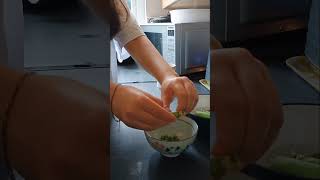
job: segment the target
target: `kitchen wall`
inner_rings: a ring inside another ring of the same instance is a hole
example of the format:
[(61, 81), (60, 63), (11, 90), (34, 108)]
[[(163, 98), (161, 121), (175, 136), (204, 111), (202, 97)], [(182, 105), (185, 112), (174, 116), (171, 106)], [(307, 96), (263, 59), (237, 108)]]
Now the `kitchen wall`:
[(147, 17), (154, 17), (165, 16), (167, 15), (169, 11), (167, 10), (162, 9), (162, 5), (160, 0), (147, 0), (146, 3), (147, 9), (146, 7), (147, 12), (146, 12)]

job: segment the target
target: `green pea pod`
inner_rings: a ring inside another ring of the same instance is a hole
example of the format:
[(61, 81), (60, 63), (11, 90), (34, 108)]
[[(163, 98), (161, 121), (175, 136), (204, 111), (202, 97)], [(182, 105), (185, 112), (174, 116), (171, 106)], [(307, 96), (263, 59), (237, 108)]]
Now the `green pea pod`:
[(282, 156), (278, 156), (271, 160), (271, 164), (270, 169), (271, 169), (278, 172), (285, 173), (296, 176), (306, 178), (316, 179), (320, 179), (320, 164), (315, 163), (311, 162), (307, 162), (303, 160), (287, 157)]
[(180, 118), (180, 117), (185, 115), (185, 113), (183, 112), (172, 112), (172, 113), (176, 118)]
[(210, 111), (196, 111), (195, 114), (197, 116), (205, 119), (209, 119), (210, 121)]

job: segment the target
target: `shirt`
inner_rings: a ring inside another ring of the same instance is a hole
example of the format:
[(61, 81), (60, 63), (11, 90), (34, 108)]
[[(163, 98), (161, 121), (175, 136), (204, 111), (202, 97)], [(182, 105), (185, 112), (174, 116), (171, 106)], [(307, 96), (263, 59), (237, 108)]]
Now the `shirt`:
[(121, 1), (117, 1), (117, 8), (119, 12), (120, 20), (120, 24), (121, 24), (120, 28), (120, 32), (118, 32), (114, 39), (118, 42), (120, 48), (122, 48), (129, 42), (137, 38), (138, 37), (145, 35), (142, 29), (138, 24), (136, 20), (130, 10), (126, 2), (126, 0), (119, 0)]
[(125, 49), (124, 46), (131, 41), (141, 36), (145, 36), (145, 34), (142, 29), (138, 24), (134, 16), (131, 12), (126, 2), (126, 0), (119, 0), (121, 1), (116, 1), (116, 6), (119, 14), (120, 22), (120, 30), (116, 35), (112, 44), (111, 45), (111, 60), (110, 64), (111, 68), (111, 80), (116, 83), (117, 81), (117, 62), (118, 58), (121, 61), (126, 58), (131, 57), (130, 56)]

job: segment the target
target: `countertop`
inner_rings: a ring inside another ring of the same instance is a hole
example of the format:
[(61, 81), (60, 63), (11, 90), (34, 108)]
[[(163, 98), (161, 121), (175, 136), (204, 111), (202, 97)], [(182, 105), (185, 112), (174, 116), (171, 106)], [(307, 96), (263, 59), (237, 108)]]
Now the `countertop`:
[[(146, 180), (170, 180), (183, 179), (187, 180), (200, 179), (208, 179), (209, 175), (209, 154), (210, 150), (209, 146), (210, 142), (205, 142), (199, 138), (187, 151), (177, 158), (166, 158), (161, 156), (158, 152), (151, 148), (146, 140), (143, 132), (126, 127), (123, 123), (117, 123), (116, 121), (112, 121), (111, 132), (111, 146), (112, 180), (129, 180), (139, 179), (139, 174), (141, 179)], [(290, 68), (286, 66), (285, 61), (274, 61), (272, 62), (265, 63), (269, 69), (271, 75), (278, 90), (282, 104), (320, 104), (320, 94), (302, 79), (294, 72)], [(133, 83), (132, 85), (158, 96), (160, 95), (160, 91), (156, 87), (155, 83)], [(265, 179), (269, 176), (263, 171), (257, 167), (251, 167), (245, 170), (249, 174), (253, 175), (258, 179)], [(209, 92), (203, 86), (196, 82), (196, 86), (200, 94), (208, 94)], [(212, 138), (215, 135), (211, 132)]]
[(267, 64), (268, 67), (273, 80), (278, 90), (282, 104), (320, 104), (320, 94), (310, 85), (303, 79), (299, 76), (285, 64), (285, 60), (281, 62), (272, 62)]
[[(161, 155), (148, 144), (143, 131), (133, 129), (128, 127), (122, 123), (118, 123), (114, 119), (111, 124), (111, 179), (115, 180), (173, 180), (182, 179), (186, 180), (205, 179), (209, 179), (209, 161), (210, 143), (208, 139), (200, 138), (198, 137), (194, 143), (186, 151), (176, 158), (166, 158)], [(156, 87), (156, 83), (136, 83), (131, 85), (144, 90), (159, 97), (161, 91)], [(198, 83), (196, 84), (199, 94), (210, 94), (207, 90)], [(173, 108), (177, 104), (173, 103)]]

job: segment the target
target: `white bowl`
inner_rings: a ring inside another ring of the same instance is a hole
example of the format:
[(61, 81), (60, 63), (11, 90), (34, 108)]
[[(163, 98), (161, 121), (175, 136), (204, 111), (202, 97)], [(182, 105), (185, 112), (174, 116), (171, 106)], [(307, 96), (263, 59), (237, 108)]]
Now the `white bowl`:
[[(190, 118), (189, 118), (185, 116), (179, 118), (174, 122), (169, 124), (161, 128), (157, 129), (153, 131), (145, 132), (145, 135), (147, 140), (152, 147), (163, 155), (167, 157), (176, 157), (180, 155), (189, 145), (193, 143), (197, 135), (198, 131), (198, 126), (195, 121)], [(169, 136), (175, 136), (179, 138), (179, 140), (177, 141), (171, 141), (161, 140), (161, 137), (166, 135)]]
[(174, 23), (185, 23), (204, 22), (210, 22), (210, 9), (178, 9), (170, 11), (171, 17), (171, 22)]

